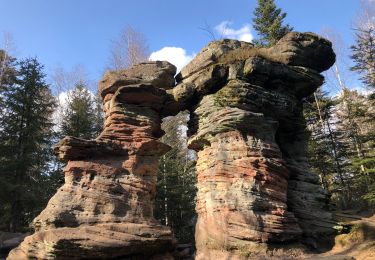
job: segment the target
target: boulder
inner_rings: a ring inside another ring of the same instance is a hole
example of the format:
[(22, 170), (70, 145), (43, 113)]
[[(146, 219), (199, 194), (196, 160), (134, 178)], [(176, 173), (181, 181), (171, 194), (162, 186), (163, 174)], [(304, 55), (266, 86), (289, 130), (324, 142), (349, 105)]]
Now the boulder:
[(176, 73), (176, 67), (172, 64), (166, 61), (150, 61), (137, 64), (128, 69), (107, 72), (99, 83), (99, 91), (102, 97), (110, 93), (113, 93), (117, 90), (118, 86), (125, 86), (133, 84), (144, 83), (148, 83), (152, 85), (157, 88), (168, 89), (173, 88), (175, 84), (174, 76)]
[(253, 46), (252, 44), (245, 42), (235, 40), (227, 39), (222, 39), (224, 40), (214, 41), (210, 43), (205, 47), (195, 56), (193, 60), (186, 65), (176, 77), (177, 82), (179, 82), (194, 74), (203, 70), (213, 64), (216, 64), (221, 56), (235, 49), (245, 46)]
[(308, 33), (290, 32), (277, 42), (275, 46), (270, 49), (271, 54), (273, 58), (287, 65), (305, 67), (316, 70), (318, 73), (329, 69), (334, 64), (336, 56), (332, 49), (332, 43), (329, 41), (313, 33)]

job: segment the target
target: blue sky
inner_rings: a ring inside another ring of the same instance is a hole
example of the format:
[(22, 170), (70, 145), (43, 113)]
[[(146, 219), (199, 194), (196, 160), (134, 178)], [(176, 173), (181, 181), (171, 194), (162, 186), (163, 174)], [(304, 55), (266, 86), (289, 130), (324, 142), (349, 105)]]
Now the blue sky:
[[(46, 66), (46, 73), (50, 74), (58, 65), (68, 70), (80, 63), (84, 66), (90, 79), (97, 81), (101, 76), (108, 61), (111, 39), (115, 39), (127, 24), (140, 31), (146, 36), (151, 52), (156, 52), (166, 47), (177, 47), (185, 52), (179, 53), (188, 60), (212, 39), (201, 28), (208, 24), (219, 37), (221, 33), (215, 28), (224, 22), (228, 36), (238, 38), (246, 34), (256, 35), (251, 26), (252, 13), (256, 5), (256, 0), (191, 0), (187, 1), (169, 0), (59, 0), (0, 0), (0, 32), (8, 32), (12, 34), (16, 48), (15, 56), (20, 57), (37, 56), (42, 64)], [(310, 31), (318, 33), (328, 27), (339, 33), (347, 45), (353, 44), (352, 21), (358, 9), (359, 0), (277, 0), (277, 5), (287, 12), (286, 22), (293, 26), (296, 31)], [(173, 56), (180, 56), (168, 53)]]

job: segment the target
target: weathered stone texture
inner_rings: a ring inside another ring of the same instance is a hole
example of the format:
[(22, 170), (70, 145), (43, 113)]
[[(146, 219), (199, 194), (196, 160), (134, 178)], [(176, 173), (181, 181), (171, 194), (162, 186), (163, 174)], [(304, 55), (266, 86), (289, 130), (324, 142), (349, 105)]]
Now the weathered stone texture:
[(153, 217), (153, 206), (159, 157), (169, 150), (168, 146), (157, 140), (162, 135), (160, 114), (166, 100), (166, 90), (174, 85), (175, 67), (167, 62), (149, 62), (136, 65), (128, 70), (109, 72), (105, 75), (99, 86), (105, 110), (105, 123), (104, 130), (96, 140), (86, 140), (70, 137), (63, 138), (54, 149), (60, 158), (68, 163), (64, 169), (65, 183), (50, 200), (46, 208), (33, 222), (36, 233), (26, 238), (20, 246), (11, 252), (8, 258), (17, 260), (33, 258), (44, 259), (104, 259), (120, 257), (151, 258), (161, 253), (168, 259), (167, 252), (173, 249), (174, 239), (170, 229), (159, 224)]
[(196, 227), (196, 239), (198, 251), (207, 252), (207, 248), (230, 250), (246, 250), (256, 243), (264, 243), (269, 244), (297, 240), (303, 236), (315, 238), (333, 233), (331, 214), (326, 210), (327, 194), (321, 187), (317, 175), (309, 170), (307, 159), (307, 138), (302, 113), (302, 98), (312, 94), (323, 82), (323, 78), (319, 73), (329, 68), (336, 59), (330, 42), (312, 33), (289, 33), (272, 48), (256, 48), (248, 43), (231, 40), (222, 40), (211, 43), (206, 47), (185, 67), (177, 77), (178, 84), (170, 93), (180, 102), (180, 106), (191, 110), (189, 147), (198, 152), (197, 171), (198, 186), (197, 205), (198, 221)]
[(55, 147), (59, 158), (68, 162), (64, 170), (65, 183), (50, 201), (46, 209), (34, 220), (35, 234), (26, 238), (20, 246), (11, 252), (9, 259), (26, 259), (32, 257), (43, 259), (81, 259), (127, 257), (149, 258), (162, 253), (165, 259), (171, 256), (166, 254), (173, 246), (174, 240), (169, 228), (161, 226), (153, 217), (153, 207), (158, 159), (170, 148), (157, 140), (164, 134), (161, 128), (161, 118), (188, 108), (191, 112), (188, 147), (197, 151), (197, 207), (196, 244), (198, 251), (197, 259), (211, 259), (210, 251), (229, 251), (227, 255), (243, 250), (247, 252), (254, 250), (254, 246), (267, 250), (269, 244), (299, 240), (310, 241), (332, 234), (334, 221), (326, 208), (328, 196), (320, 185), (318, 176), (309, 170), (307, 158), (307, 137), (302, 111), (302, 99), (312, 94), (323, 82), (324, 78), (319, 74), (333, 64), (335, 57), (330, 42), (312, 33), (299, 33), (291, 32), (270, 48), (255, 48), (252, 44), (234, 40), (222, 40), (209, 43), (174, 79), (175, 67), (167, 62), (148, 62), (137, 65), (127, 70), (108, 72), (100, 83), (99, 88), (103, 100), (105, 115), (104, 130), (96, 140), (86, 140), (70, 137), (65, 138)]

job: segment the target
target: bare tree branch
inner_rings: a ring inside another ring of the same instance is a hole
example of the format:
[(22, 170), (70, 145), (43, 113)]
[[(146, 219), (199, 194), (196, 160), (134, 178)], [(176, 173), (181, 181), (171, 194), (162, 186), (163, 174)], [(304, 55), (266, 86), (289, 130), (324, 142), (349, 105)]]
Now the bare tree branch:
[(349, 70), (350, 66), (348, 57), (350, 55), (348, 46), (347, 46), (339, 33), (335, 31), (331, 28), (325, 27), (320, 34), (332, 42), (333, 49), (336, 54), (336, 61), (334, 65), (329, 70), (324, 73), (326, 81), (326, 85), (332, 90), (336, 92), (342, 91), (352, 84), (353, 84), (353, 78), (355, 78), (352, 71)]
[(119, 38), (112, 41), (111, 51), (110, 54), (108, 68), (114, 70), (118, 70), (127, 68), (135, 64), (148, 60), (149, 54), (149, 50), (145, 36), (141, 32), (137, 31), (130, 26), (126, 26), (122, 32)]
[(1, 61), (0, 66), (0, 86), (2, 85), (3, 75), (6, 68), (6, 65), (8, 61), (9, 57), (9, 56), (14, 50), (15, 49), (13, 40), (13, 36), (8, 32), (3, 32), (3, 42), (1, 47), (0, 45), (0, 50), (2, 50), (3, 54), (0, 61)]
[[(208, 35), (212, 41), (216, 41), (216, 37), (214, 32), (211, 27), (207, 22), (205, 19), (205, 23), (203, 27), (199, 27), (199, 29), (203, 31), (208, 34)], [(219, 37), (222, 38), (222, 37), (223, 36)]]
[(369, 29), (375, 30), (375, 5), (373, 1), (369, 0), (360, 0), (360, 7), (358, 12), (353, 23), (354, 28), (360, 29), (363, 30), (371, 30)]

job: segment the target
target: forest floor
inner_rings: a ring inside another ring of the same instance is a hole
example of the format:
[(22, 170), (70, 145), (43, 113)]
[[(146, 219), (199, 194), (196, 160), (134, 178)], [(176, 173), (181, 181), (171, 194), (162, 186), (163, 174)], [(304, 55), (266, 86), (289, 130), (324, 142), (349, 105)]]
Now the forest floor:
[(355, 215), (348, 212), (338, 213), (337, 212), (336, 216), (341, 223), (345, 226), (350, 226), (350, 232), (346, 234), (342, 234), (335, 237), (335, 245), (330, 251), (325, 253), (321, 255), (322, 257), (329, 256), (342, 256), (342, 255), (354, 257), (357, 260), (375, 260), (375, 215)]
[[(208, 258), (213, 259), (238, 260), (250, 259), (259, 260), (299, 260), (303, 259), (308, 260), (375, 260), (375, 214), (364, 214), (353, 211), (346, 211), (344, 212), (337, 212), (334, 214), (334, 218), (343, 229), (340, 235), (335, 237), (334, 246), (332, 249), (324, 253), (314, 253), (309, 250), (302, 244), (292, 244), (286, 247), (285, 245), (278, 249), (277, 248), (253, 255), (252, 254), (244, 255), (244, 252), (230, 252), (218, 250), (211, 250), (203, 251), (197, 255), (196, 260), (204, 260)], [(259, 248), (254, 248), (248, 252), (250, 252), (259, 250)]]
[[(228, 259), (233, 260), (246, 259), (269, 260), (273, 259), (294, 260), (298, 259), (317, 260), (375, 260), (375, 214), (362, 214), (346, 211), (348, 212), (335, 212), (335, 220), (339, 222), (347, 231), (342, 232), (343, 234), (336, 236), (334, 246), (330, 251), (320, 254), (306, 253), (303, 246), (300, 248), (291, 245), (291, 248), (276, 249), (272, 251), (270, 255), (267, 252), (263, 257), (255, 256), (253, 257), (234, 254), (218, 250), (211, 250), (208, 252), (202, 252), (202, 255), (197, 255), (196, 260), (204, 260), (208, 254), (211, 259)], [(12, 234), (16, 237), (7, 237), (10, 243), (8, 248), (12, 248), (22, 241), (23, 237), (28, 234)], [(5, 259), (6, 254), (0, 250), (0, 260)], [(0, 234), (0, 249), (3, 246), (2, 239), (3, 238)], [(182, 257), (181, 259), (193, 259), (193, 256)], [(10, 235), (5, 233), (3, 231), (3, 236)]]

